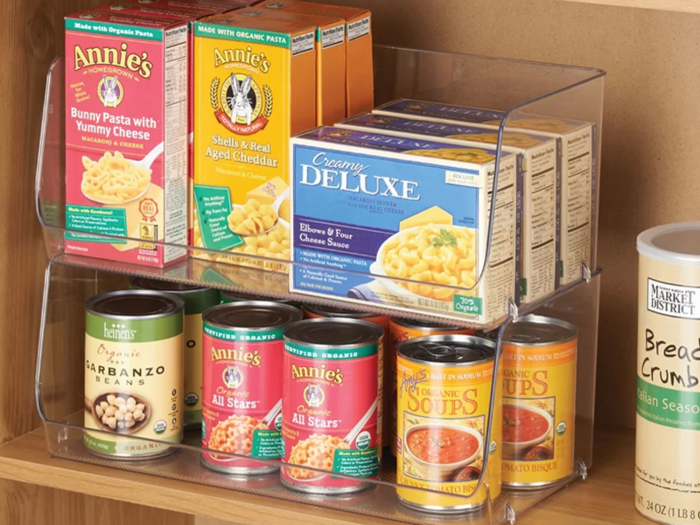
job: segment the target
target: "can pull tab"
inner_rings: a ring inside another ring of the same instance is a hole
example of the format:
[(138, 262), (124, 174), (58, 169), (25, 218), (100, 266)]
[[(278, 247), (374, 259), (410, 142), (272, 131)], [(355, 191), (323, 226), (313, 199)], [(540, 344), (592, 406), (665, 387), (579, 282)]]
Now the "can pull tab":
[(448, 358), (453, 358), (457, 356), (457, 352), (454, 346), (436, 344), (427, 344), (421, 345), (422, 349), (428, 354), (433, 357), (437, 360)]

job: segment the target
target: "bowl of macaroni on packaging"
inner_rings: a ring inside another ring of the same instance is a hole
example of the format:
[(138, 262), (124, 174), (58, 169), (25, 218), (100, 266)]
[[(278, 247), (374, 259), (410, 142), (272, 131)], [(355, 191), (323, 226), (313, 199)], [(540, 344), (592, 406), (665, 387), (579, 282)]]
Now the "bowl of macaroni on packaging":
[(418, 308), (452, 317), (459, 316), (482, 324), (505, 317), (508, 300), (518, 303), (518, 260), (520, 203), (517, 197), (522, 185), (522, 155), (503, 151), (500, 162), (492, 248), (487, 265), (488, 228), (496, 150), (442, 143), (427, 139), (398, 137), (376, 132), (324, 127), (304, 134), (292, 140), (293, 168), (291, 252), (295, 265), (290, 281), (291, 290), (296, 293), (339, 298), (358, 303), (379, 303), (397, 310)]

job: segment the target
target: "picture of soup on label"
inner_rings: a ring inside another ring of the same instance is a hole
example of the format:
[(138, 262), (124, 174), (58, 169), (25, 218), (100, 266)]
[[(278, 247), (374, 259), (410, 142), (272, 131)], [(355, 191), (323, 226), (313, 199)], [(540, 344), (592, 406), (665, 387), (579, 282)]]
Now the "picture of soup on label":
[(503, 410), (503, 458), (518, 460), (545, 460), (554, 458), (553, 423), (553, 416), (554, 402), (553, 397), (533, 400), (520, 400), (517, 404), (504, 399)]

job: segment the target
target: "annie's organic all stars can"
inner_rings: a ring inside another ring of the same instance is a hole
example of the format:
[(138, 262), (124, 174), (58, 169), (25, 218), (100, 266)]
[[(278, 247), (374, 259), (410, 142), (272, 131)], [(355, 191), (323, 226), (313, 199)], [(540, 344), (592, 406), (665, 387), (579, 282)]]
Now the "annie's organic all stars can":
[(686, 525), (700, 525), (700, 471), (697, 460), (700, 455), (700, 221), (660, 226), (646, 231), (637, 238), (637, 246), (639, 253), (639, 289), (638, 332), (635, 506), (642, 515), (659, 522)]
[(285, 450), (284, 463), (300, 467), (286, 466), (282, 468), (281, 480), (284, 485), (299, 491), (322, 494), (334, 494), (356, 492), (368, 486), (366, 482), (334, 476), (334, 473), (361, 478), (373, 478), (379, 474), (382, 439), (380, 431), (379, 364), (380, 341), (383, 335), (382, 329), (373, 324), (361, 320), (339, 318), (305, 320), (285, 328), (283, 431)]
[(90, 298), (86, 304), (85, 371), (85, 427), (103, 432), (85, 432), (84, 441), (86, 448), (95, 454), (126, 459), (141, 459), (161, 456), (174, 450), (166, 443), (180, 443), (183, 437), (183, 318), (184, 302), (176, 296), (146, 290), (131, 290), (107, 293)]
[(230, 455), (276, 460), (283, 456), (283, 445), (281, 436), (282, 384), (282, 367), (284, 350), (283, 331), (285, 326), (302, 318), (301, 311), (288, 305), (259, 301), (241, 302), (213, 306), (203, 314), (203, 410), (202, 447), (211, 451), (217, 450), (230, 453), (226, 455), (206, 451), (202, 453), (202, 462), (207, 467), (220, 472), (239, 474), (259, 474), (277, 470), (279, 466), (269, 463), (234, 457)]
[(456, 326), (449, 326), (422, 321), (410, 321), (392, 318), (389, 323), (389, 333), (388, 350), (386, 358), (387, 368), (386, 388), (385, 393), (389, 401), (388, 408), (391, 419), (391, 441), (390, 446), (392, 455), (396, 456), (397, 450), (397, 435), (396, 415), (397, 389), (396, 356), (399, 346), (407, 341), (423, 336), (449, 334), (474, 334), (474, 331)]
[(502, 344), (503, 348), (502, 366), (503, 372), (503, 484), (515, 487), (540, 487), (564, 480), (574, 474), (574, 434), (576, 381), (577, 327), (559, 319), (530, 315), (507, 327)]
[(185, 343), (184, 394), (184, 428), (200, 428), (202, 419), (202, 314), (206, 309), (219, 304), (219, 294), (217, 290), (174, 282), (154, 279), (134, 278), (131, 282), (131, 287), (135, 289), (153, 290), (172, 294), (181, 298), (185, 303), (184, 339)]
[[(417, 338), (400, 345), (398, 353), (398, 403), (397, 424), (399, 437), (397, 460), (397, 495), (402, 503), (417, 510), (436, 512), (476, 511), (484, 506), (488, 497), (494, 499), (501, 493), (501, 383), (497, 382), (496, 399), (493, 409), (493, 425), (490, 442), (485, 441), (494, 377), (495, 341), (468, 335), (437, 335)], [(479, 479), (484, 468), (484, 457), (488, 454), (487, 471), (480, 486)]]

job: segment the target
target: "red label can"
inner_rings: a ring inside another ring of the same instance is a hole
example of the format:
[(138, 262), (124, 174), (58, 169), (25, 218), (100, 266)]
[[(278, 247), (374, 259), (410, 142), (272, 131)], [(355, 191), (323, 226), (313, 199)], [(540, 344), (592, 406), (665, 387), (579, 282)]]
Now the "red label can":
[[(207, 467), (220, 472), (240, 474), (258, 474), (275, 471), (279, 467), (273, 461), (259, 462), (234, 456), (247, 456), (269, 460), (279, 460), (283, 455), (281, 434), (282, 382), (282, 366), (284, 350), (283, 329), (288, 324), (301, 319), (302, 313), (294, 307), (270, 302), (252, 301), (224, 304), (208, 309), (203, 315), (203, 399), (202, 448), (209, 450), (202, 453), (202, 462)], [(228, 454), (215, 454), (213, 450), (223, 451)]]
[[(353, 319), (332, 318), (328, 319), (311, 319), (292, 324), (285, 329), (284, 385), (284, 399), (282, 432), (285, 452), (281, 480), (286, 486), (300, 491), (323, 494), (356, 492), (368, 486), (361, 478), (377, 477), (380, 467), (381, 433), (379, 429), (379, 390), (380, 378), (379, 357), (382, 329), (370, 323)], [(330, 473), (345, 475), (353, 478), (339, 477)]]

